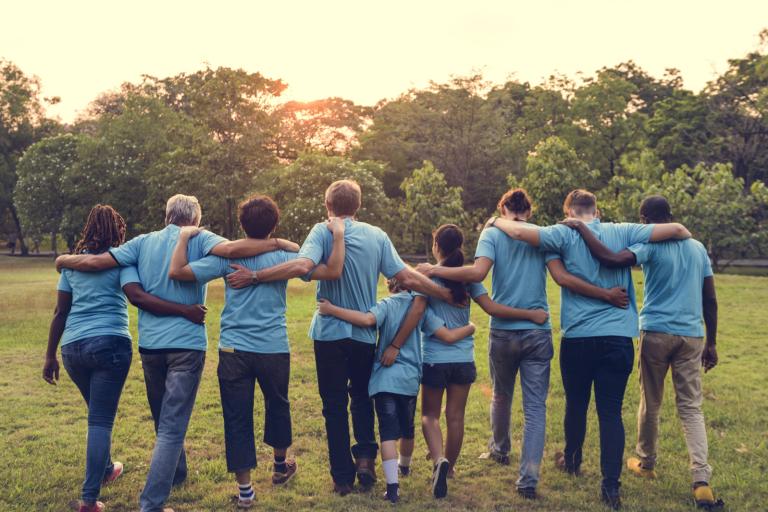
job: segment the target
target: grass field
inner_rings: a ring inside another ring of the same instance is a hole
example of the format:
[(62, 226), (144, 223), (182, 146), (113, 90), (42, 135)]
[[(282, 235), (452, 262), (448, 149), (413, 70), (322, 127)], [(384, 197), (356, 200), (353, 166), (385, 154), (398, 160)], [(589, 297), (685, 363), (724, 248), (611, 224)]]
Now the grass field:
[[(60, 511), (79, 494), (84, 464), (86, 409), (79, 394), (63, 370), (59, 387), (48, 386), (40, 376), (49, 322), (54, 305), (56, 274), (49, 260), (1, 257), (0, 267), (0, 511)], [(768, 328), (764, 319), (768, 300), (768, 277), (717, 276), (720, 305), (720, 366), (704, 377), (705, 411), (709, 432), (711, 461), (715, 471), (713, 484), (731, 511), (768, 510), (768, 392), (766, 385)], [(477, 457), (485, 450), (488, 435), (489, 377), (487, 361), (487, 317), (475, 306), (472, 320), (478, 325), (476, 355), (479, 375), (468, 404), (465, 443), (454, 480), (450, 481), (449, 499), (437, 502), (429, 496), (430, 465), (425, 460), (426, 446), (418, 433), (413, 475), (402, 482), (400, 510), (599, 510), (599, 459), (596, 417), (592, 411), (585, 449), (584, 477), (577, 479), (556, 472), (550, 460), (562, 444), (563, 391), (556, 356), (548, 405), (547, 442), (540, 489), (543, 498), (535, 503), (523, 501), (513, 492), (521, 437), (521, 411), (518, 393), (513, 411), (513, 466), (499, 467)], [(267, 462), (253, 472), (259, 510), (389, 510), (382, 500), (382, 477), (374, 493), (337, 498), (331, 492), (326, 447), (311, 345), (306, 334), (314, 306), (314, 287), (295, 280), (289, 286), (288, 324), (292, 348), (291, 398), (295, 441), (293, 450), (300, 464), (298, 476), (284, 489), (272, 490)], [(225, 468), (223, 452), (223, 427), (216, 374), (219, 314), (223, 305), (223, 285), (215, 283), (209, 287), (209, 349), (205, 372), (187, 439), (190, 461), (189, 481), (172, 493), (169, 504), (179, 512), (192, 511), (236, 510), (229, 500), (235, 488)], [(123, 396), (113, 437), (113, 456), (126, 464), (126, 472), (119, 482), (103, 491), (102, 497), (111, 511), (137, 511), (137, 498), (143, 485), (154, 440), (151, 418), (146, 401), (140, 362), (136, 354)], [(691, 510), (687, 456), (674, 404), (671, 386), (667, 387), (662, 417), (658, 481), (642, 482), (625, 473), (623, 490), (626, 511)], [(624, 408), (627, 437), (626, 455), (633, 453), (638, 388), (636, 371), (631, 377)], [(559, 292), (550, 282), (550, 299), (555, 325), (559, 324)], [(256, 409), (257, 439), (261, 438), (262, 404), (259, 398)], [(271, 457), (268, 446), (258, 445), (258, 455), (265, 463)], [(641, 295), (642, 273), (633, 274)], [(135, 310), (131, 307), (131, 321), (135, 339)]]

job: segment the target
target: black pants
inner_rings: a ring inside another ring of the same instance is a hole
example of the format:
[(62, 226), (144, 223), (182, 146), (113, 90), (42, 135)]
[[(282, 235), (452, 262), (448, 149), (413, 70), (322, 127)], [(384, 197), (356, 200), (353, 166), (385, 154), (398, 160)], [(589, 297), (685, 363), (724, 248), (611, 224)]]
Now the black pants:
[[(374, 426), (374, 412), (372, 400), (368, 397), (368, 384), (372, 370), (375, 351), (375, 345), (347, 339), (334, 341), (315, 341), (314, 344), (318, 384), (323, 406), (332, 479), (339, 484), (354, 484), (355, 468), (353, 458), (376, 458), (378, 447), (375, 439)], [(350, 448), (350, 438), (347, 406), (350, 401), (353, 428), (356, 444)]]
[(267, 354), (238, 351), (234, 352), (219, 351), (218, 375), (224, 420), (226, 458), (228, 471), (235, 472), (249, 470), (256, 467), (256, 458), (254, 428), (254, 401), (255, 385), (257, 381), (264, 397), (265, 412), (264, 442), (271, 447), (279, 449), (288, 448), (292, 443), (292, 428), (288, 395), (290, 368), (290, 357), (289, 353), (275, 354)]
[(593, 382), (600, 430), (601, 468), (604, 488), (617, 488), (620, 484), (625, 437), (622, 415), (623, 399), (628, 379), (633, 367), (634, 351), (632, 339), (628, 337), (608, 336), (604, 337), (563, 338), (560, 353), (561, 372), (566, 398), (566, 407), (564, 423), (565, 437), (565, 458), (567, 469), (578, 470), (582, 461), (582, 448), (586, 434), (587, 414)]

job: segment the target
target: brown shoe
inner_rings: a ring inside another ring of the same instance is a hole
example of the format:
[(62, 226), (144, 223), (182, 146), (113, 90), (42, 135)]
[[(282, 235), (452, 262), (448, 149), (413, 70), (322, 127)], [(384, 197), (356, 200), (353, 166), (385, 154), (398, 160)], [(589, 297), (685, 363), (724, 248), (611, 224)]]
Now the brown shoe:
[(556, 452), (554, 457), (555, 463), (555, 467), (560, 470), (570, 475), (578, 476), (582, 475), (581, 469), (569, 467), (566, 463), (564, 452), (560, 451)]
[(334, 487), (333, 492), (341, 496), (345, 496), (349, 494), (353, 491), (352, 485), (348, 484), (341, 484), (334, 482)]
[(285, 464), (286, 468), (285, 472), (274, 471), (272, 477), (272, 485), (281, 485), (285, 484), (292, 479), (295, 475), (297, 471), (297, 462), (293, 459), (286, 459)]
[(360, 458), (355, 461), (357, 479), (360, 485), (366, 490), (370, 489), (376, 482), (375, 463), (375, 459), (364, 458)]

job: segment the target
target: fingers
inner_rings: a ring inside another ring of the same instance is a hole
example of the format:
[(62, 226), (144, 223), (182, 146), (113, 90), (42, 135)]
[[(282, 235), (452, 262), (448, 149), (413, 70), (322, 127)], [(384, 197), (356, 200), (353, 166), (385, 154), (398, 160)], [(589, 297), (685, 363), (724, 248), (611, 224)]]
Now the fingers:
[(230, 267), (238, 271), (248, 271), (248, 270), (245, 266), (238, 264), (233, 263), (233, 264), (230, 265)]

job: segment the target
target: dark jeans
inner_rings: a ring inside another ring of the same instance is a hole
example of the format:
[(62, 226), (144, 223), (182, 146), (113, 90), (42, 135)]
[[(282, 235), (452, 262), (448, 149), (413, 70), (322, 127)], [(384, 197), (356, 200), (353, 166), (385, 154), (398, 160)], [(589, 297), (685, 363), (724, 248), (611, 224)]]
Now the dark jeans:
[(416, 408), (417, 396), (408, 396), (394, 393), (384, 392), (374, 394), (373, 398), (379, 425), (379, 436), (381, 442), (403, 439), (413, 440), (415, 436), (414, 420)]
[(181, 350), (170, 352), (141, 353), (142, 362), (148, 399), (154, 422), (157, 437), (145, 486), (140, 497), (141, 512), (161, 512), (173, 485), (181, 484), (187, 477), (187, 467), (184, 449), (184, 440), (194, 404), (205, 361), (205, 352), (193, 350)]
[[(368, 397), (368, 384), (371, 374), (375, 351), (375, 345), (347, 339), (334, 341), (315, 341), (314, 346), (319, 390), (323, 406), (332, 479), (338, 484), (354, 484), (355, 468), (353, 458), (366, 458), (375, 459), (378, 451), (374, 430), (374, 412), (372, 400)], [(350, 401), (353, 428), (356, 444), (350, 448), (350, 438), (347, 406)]]
[(264, 397), (265, 411), (264, 443), (278, 449), (288, 448), (292, 443), (292, 428), (288, 395), (290, 368), (290, 355), (286, 353), (278, 354), (264, 354), (240, 351), (234, 352), (219, 351), (218, 375), (224, 420), (226, 458), (228, 471), (235, 472), (249, 470), (256, 467), (256, 458), (253, 417), (255, 385), (257, 381)]
[(113, 467), (110, 454), (111, 442), (111, 434), (121, 394), (132, 360), (131, 339), (119, 336), (99, 336), (79, 340), (65, 345), (61, 348), (63, 364), (70, 377), (80, 391), (88, 407), (88, 430), (86, 448), (86, 468), (81, 499), (89, 503), (95, 502), (99, 497), (101, 485), (104, 478), (112, 473)]
[(564, 423), (565, 435), (565, 455), (566, 467), (570, 470), (578, 470), (582, 461), (582, 448), (586, 432), (587, 414), (593, 382), (600, 430), (601, 468), (604, 488), (619, 488), (625, 440), (625, 435), (622, 417), (622, 405), (628, 379), (633, 367), (634, 347), (630, 337), (606, 336), (604, 337), (562, 338), (560, 357), (561, 372), (566, 398), (566, 407)]

